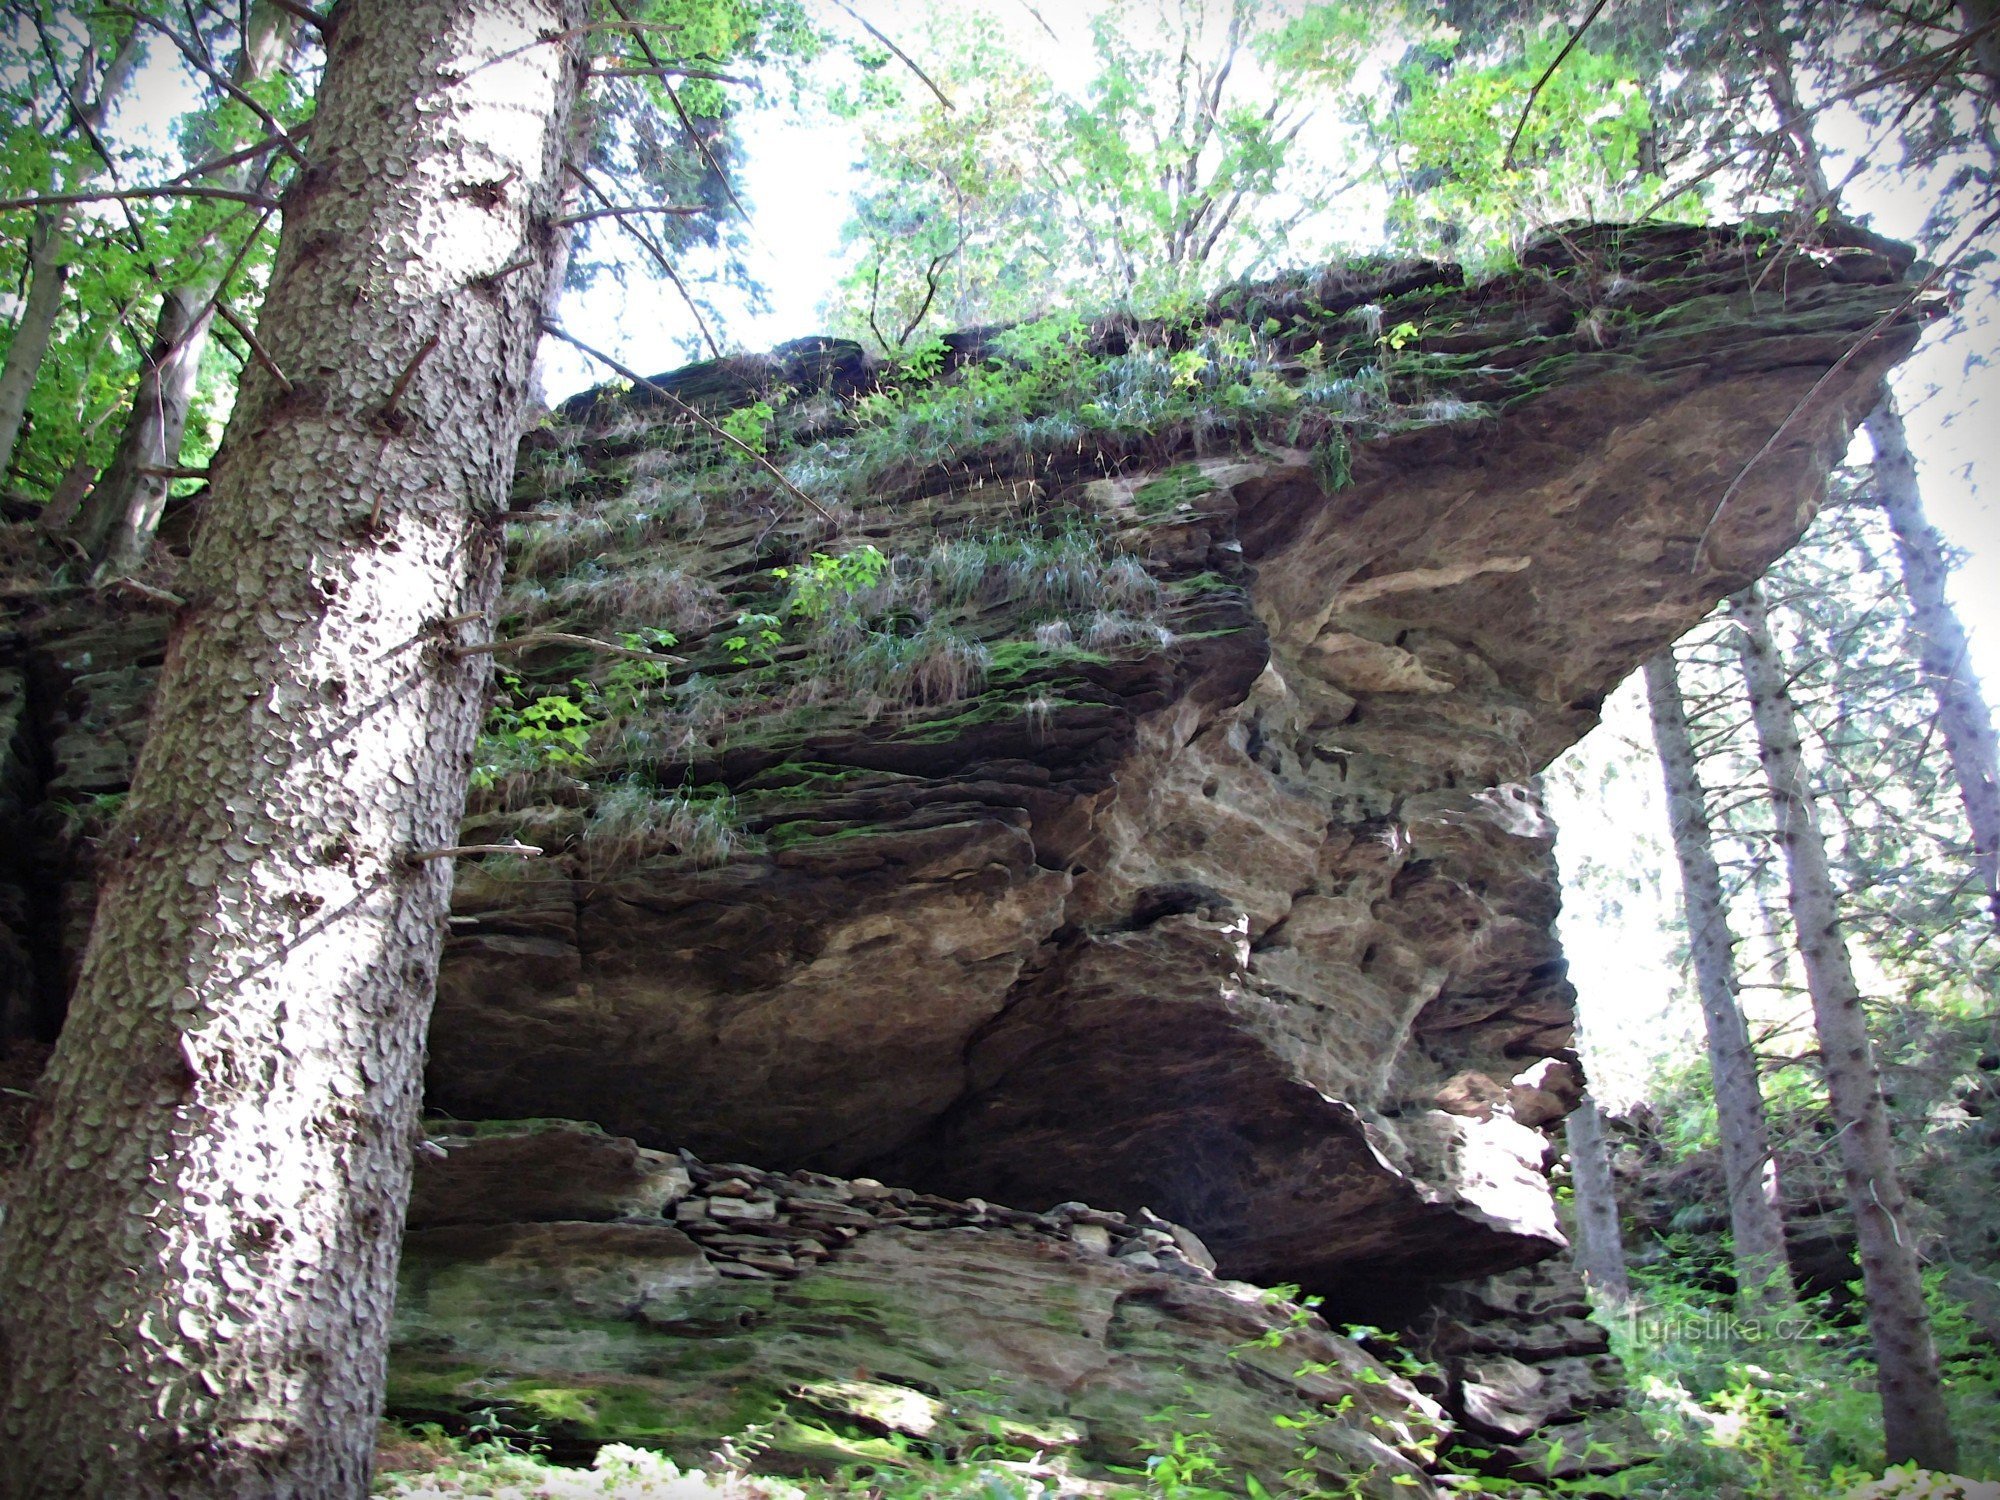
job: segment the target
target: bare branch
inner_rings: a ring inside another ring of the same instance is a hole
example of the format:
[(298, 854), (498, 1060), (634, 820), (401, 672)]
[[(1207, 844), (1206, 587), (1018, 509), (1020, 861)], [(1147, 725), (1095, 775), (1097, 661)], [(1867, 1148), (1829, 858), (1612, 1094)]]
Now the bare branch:
[[(719, 163), (671, 84), (663, 75), (655, 78), (665, 94), (685, 133), (705, 164), (716, 176), (732, 204), (747, 223), (752, 219)], [(643, 32), (634, 28), (633, 40), (648, 63), (663, 70), (667, 65), (651, 47)], [(625, 22), (632, 23), (632, 18), (624, 0), (610, 0), (611, 7)]]
[[(267, 136), (261, 140), (225, 155), (202, 162), (169, 179), (168, 186), (192, 182), (199, 177), (253, 160), (285, 143), (275, 136)], [(309, 119), (292, 133), (292, 140), (307, 138), (312, 129), (313, 121)]]
[(654, 205), (611, 206), (560, 217), (553, 222), (559, 228), (604, 218), (642, 217), (654, 215), (667, 216), (699, 216), (710, 212), (705, 206), (658, 204)]
[(1834, 378), (1893, 321), (1911, 310), (1938, 282), (1959, 258), (2000, 220), (2000, 208), (1995, 208), (1961, 240), (1958, 246), (1903, 298), (1877, 319), (1808, 390), (1759, 449), (1739, 471), (1725, 491), (1698, 538), (1689, 568), (1690, 574), (1699, 570), (1711, 534), (1729, 503), (1740, 490), (1752, 470), (1775, 448), (1781, 438)]
[(263, 124), (268, 134), (278, 140), (284, 150), (303, 166), (306, 159), (302, 149), (273, 114), (213, 64), (204, 51), (195, 47), (173, 27), (133, 7), (116, 3), (108, 3), (106, 9), (152, 28), (168, 38), (193, 67), (236, 102), (253, 112)]
[(149, 585), (129, 577), (117, 577), (99, 585), (97, 589), (98, 593), (115, 592), (128, 594), (143, 601), (177, 609), (185, 606), (186, 601), (172, 592)]
[(899, 59), (929, 88), (945, 109), (951, 110), (955, 108), (952, 102), (922, 68), (890, 38), (858, 13), (844, 0), (833, 0), (840, 10), (845, 12)]
[(148, 187), (78, 193), (49, 193), (0, 200), (0, 210), (31, 209), (95, 202), (168, 197), (216, 198), (246, 203), (277, 212), (282, 205), (270, 197), (250, 191), (191, 184), (173, 184)]
[(1533, 85), (1503, 155), (1503, 169), (1514, 170), (1514, 153), (1543, 89), (1554, 76), (1608, 3), (1608, 0), (1595, 0), (1590, 9), (1574, 30), (1560, 51)]
[(258, 339), (250, 325), (233, 308), (229, 303), (218, 296), (216, 303), (216, 311), (246, 343), (259, 364), (263, 366), (286, 396), (292, 394), (295, 387)]
[(565, 645), (625, 659), (649, 661), (673, 665), (686, 665), (686, 658), (641, 648), (632, 648), (566, 632), (537, 632), (526, 635), (480, 643), (453, 645), (449, 649), (453, 655), (460, 657), (488, 654), (506, 654), (554, 645)]
[(546, 851), (539, 847), (522, 844), (518, 842), (507, 844), (453, 846), (415, 851), (405, 855), (405, 862), (412, 865), (434, 860), (495, 855), (510, 855), (524, 858), (543, 857)]
[[(721, 348), (702, 311), (663, 248), (647, 230), (625, 218), (619, 218), (614, 221), (650, 255), (688, 308), (713, 357), (721, 358)], [(592, 181), (584, 170), (572, 162), (566, 167), (603, 206), (611, 207), (610, 195)]]
[(831, 514), (819, 503), (790, 480), (766, 457), (654, 380), (638, 374), (601, 351), (595, 349), (553, 323), (543, 322), (544, 331), (569, 343), (635, 384), (646, 388), (742, 453), (766, 471), (784, 490), (803, 503), (831, 526), (836, 524)]
[(324, 37), (328, 28), (328, 17), (297, 0), (268, 0), (274, 7), (303, 21), (310, 25)]
[(738, 75), (729, 74), (713, 70), (669, 63), (659, 66), (619, 65), (593, 68), (590, 76), (605, 78), (651, 77), (660, 78), (670, 76), (727, 83), (754, 88), (754, 80)]

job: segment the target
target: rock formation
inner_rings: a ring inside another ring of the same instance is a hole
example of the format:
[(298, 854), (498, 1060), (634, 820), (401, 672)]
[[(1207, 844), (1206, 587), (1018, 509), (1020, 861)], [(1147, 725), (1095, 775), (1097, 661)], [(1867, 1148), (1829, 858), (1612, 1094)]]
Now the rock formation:
[[(526, 445), (513, 539), (510, 708), (467, 821), (467, 843), (518, 836), (552, 857), (462, 864), (432, 1037), (431, 1105), (457, 1120), (543, 1116), (594, 1122), (625, 1154), (596, 1211), (417, 1207), (400, 1401), (541, 1338), (521, 1320), (537, 1300), (594, 1321), (606, 1362), (712, 1429), (729, 1415), (660, 1367), (680, 1330), (756, 1390), (811, 1389), (813, 1309), (908, 1285), (942, 1308), (973, 1288), (1075, 1310), (1076, 1327), (1035, 1332), (1022, 1379), (1079, 1371), (1031, 1420), (1069, 1422), (1084, 1452), (1131, 1455), (1133, 1405), (1098, 1386), (1106, 1348), (1145, 1344), (1201, 1366), (1274, 1315), (1176, 1258), (1182, 1232), (1206, 1245), (1224, 1278), (1300, 1284), (1342, 1318), (1429, 1327), (1460, 1419), (1531, 1466), (1535, 1429), (1603, 1405), (1602, 1347), (1572, 1294), (1529, 1268), (1561, 1249), (1542, 1132), (1575, 1098), (1571, 995), (1551, 929), (1559, 892), (1533, 776), (1591, 726), (1608, 689), (1795, 541), (1886, 370), (1921, 325), (1895, 250), (1851, 232), (1802, 249), (1756, 231), (1579, 228), (1531, 246), (1517, 272), (1469, 287), (1453, 266), (1399, 263), (1228, 289), (1188, 326), (1110, 320), (1064, 341), (967, 336), (937, 352), (943, 373), (885, 370), (825, 339), (577, 400)], [(18, 601), (0, 668), (0, 814), (18, 830), (0, 915), (18, 936), (15, 1029), (48, 1028), (88, 919), (88, 840), (136, 740), (159, 624), (43, 593)], [(866, 1402), (949, 1404), (944, 1344), (877, 1311), (853, 1325), (901, 1351), (897, 1391), (840, 1395), (842, 1420), (907, 1432)], [(683, 415), (682, 400), (772, 435), (774, 459), (826, 521)], [(684, 660), (668, 670), (581, 650), (554, 631), (662, 645)], [(791, 1176), (727, 1175), (652, 1153), (682, 1149)], [(1433, 1414), (1401, 1387), (1405, 1462)], [(1368, 1357), (1315, 1328), (1316, 1356), (1346, 1371)], [(1556, 1317), (1561, 1348), (1493, 1332)], [(1080, 410), (1040, 407), (1057, 366)], [(756, 1321), (771, 1343), (715, 1332), (715, 1319)], [(975, 396), (924, 405), (931, 378)], [(950, 1324), (967, 1349), (1010, 1337)]]

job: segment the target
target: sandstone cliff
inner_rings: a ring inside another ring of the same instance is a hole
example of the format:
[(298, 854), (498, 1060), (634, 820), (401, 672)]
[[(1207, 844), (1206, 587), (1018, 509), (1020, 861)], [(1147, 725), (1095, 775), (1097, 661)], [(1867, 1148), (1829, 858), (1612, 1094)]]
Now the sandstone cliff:
[[(522, 639), (467, 842), (518, 836), (550, 857), (462, 864), (432, 1038), (431, 1106), (457, 1120), (546, 1116), (593, 1122), (627, 1147), (752, 1162), (790, 1178), (721, 1177), (780, 1207), (866, 1177), (924, 1196), (939, 1224), (884, 1226), (806, 1257), (720, 1259), (785, 1283), (759, 1301), (671, 1216), (691, 1186), (626, 1207), (651, 1227), (581, 1228), (570, 1209), (416, 1232), (404, 1398), (462, 1412), (495, 1367), (540, 1380), (522, 1347), (580, 1347), (522, 1323), (596, 1320), (600, 1365), (674, 1408), (671, 1367), (722, 1369), (767, 1401), (806, 1401), (814, 1306), (922, 1284), (927, 1307), (991, 1297), (1076, 1308), (1077, 1327), (1027, 1359), (1042, 1393), (1005, 1420), (1069, 1423), (1094, 1462), (1132, 1453), (1131, 1411), (1091, 1405), (1103, 1350), (1157, 1342), (1161, 1362), (1273, 1325), (1216, 1281), (1077, 1242), (1075, 1206), (1118, 1215), (1119, 1245), (1186, 1225), (1228, 1279), (1298, 1283), (1356, 1322), (1430, 1321), (1453, 1411), (1490, 1440), (1519, 1443), (1606, 1400), (1598, 1335), (1500, 1339), (1491, 1329), (1581, 1314), (1570, 1292), (1504, 1276), (1561, 1250), (1541, 1133), (1574, 1098), (1571, 996), (1551, 929), (1559, 892), (1533, 776), (1589, 727), (1607, 690), (1795, 541), (1881, 378), (1919, 329), (1894, 251), (1859, 239), (1797, 250), (1759, 232), (1583, 228), (1531, 246), (1518, 272), (1470, 287), (1452, 266), (1396, 263), (1230, 289), (1184, 325), (1112, 321), (1040, 342), (970, 334), (937, 351), (940, 370), (885, 370), (824, 339), (576, 400), (525, 446), (506, 629)], [(160, 623), (43, 591), (18, 602), (0, 676), (13, 964), (14, 1029), (46, 1029), (87, 925), (89, 841), (135, 745)], [(919, 1367), (1007, 1334), (900, 1325), (878, 1311), (863, 1319), (900, 1391), (946, 1401), (952, 1379)], [(1399, 1388), (1400, 1459), (1336, 1443), (1344, 1462), (1420, 1464), (1436, 1409)], [(684, 414), (686, 401), (759, 441), (823, 517)], [(664, 645), (679, 665), (608, 658), (552, 633)], [(715, 1340), (705, 1308), (728, 1305), (776, 1341)], [(1346, 1368), (1369, 1357), (1319, 1329), (1316, 1359)], [(484, 1312), (529, 1285), (542, 1314)], [(692, 1431), (744, 1414), (704, 1408)]]

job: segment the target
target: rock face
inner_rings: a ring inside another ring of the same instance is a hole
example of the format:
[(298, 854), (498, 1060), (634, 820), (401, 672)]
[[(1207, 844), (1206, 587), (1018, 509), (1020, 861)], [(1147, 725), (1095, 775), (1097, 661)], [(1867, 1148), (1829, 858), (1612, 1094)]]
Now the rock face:
[[(392, 1415), (534, 1432), (559, 1455), (614, 1441), (665, 1447), (692, 1460), (754, 1424), (770, 1438), (762, 1463), (785, 1470), (898, 1457), (891, 1437), (956, 1452), (1004, 1442), (1063, 1457), (1084, 1477), (1143, 1466), (1169, 1412), (1218, 1445), (1237, 1484), (1249, 1473), (1271, 1486), (1299, 1463), (1328, 1486), (1365, 1472), (1367, 1496), (1435, 1495), (1422, 1461), (1442, 1430), (1437, 1406), (1306, 1310), (1200, 1269), (1200, 1244), (1172, 1225), (1137, 1223), (1075, 1203), (1041, 1215), (805, 1172), (783, 1175), (658, 1155), (583, 1129), (536, 1121), (536, 1129), (442, 1138), (445, 1155), (423, 1162), (406, 1243), (389, 1394)], [(1301, 1411), (1337, 1413), (1296, 1430), (1274, 1424)], [(638, 1197), (651, 1211), (604, 1223)]]
[[(1218, 1345), (1269, 1327), (1268, 1312), (1171, 1254), (1061, 1203), (1187, 1226), (1226, 1277), (1302, 1284), (1341, 1315), (1377, 1323), (1433, 1308), (1461, 1420), (1532, 1466), (1536, 1427), (1585, 1421), (1605, 1394), (1597, 1345), (1542, 1356), (1477, 1329), (1547, 1311), (1495, 1308), (1493, 1280), (1560, 1248), (1541, 1133), (1573, 1100), (1572, 999), (1552, 930), (1559, 894), (1534, 774), (1591, 726), (1606, 691), (1797, 539), (1886, 368), (1910, 348), (1924, 315), (1879, 245), (1788, 246), (1723, 229), (1579, 229), (1529, 249), (1517, 274), (1467, 287), (1454, 267), (1414, 263), (1229, 289), (1191, 327), (1108, 322), (1071, 341), (956, 340), (943, 363), (977, 383), (931, 401), (907, 373), (856, 409), (884, 373), (833, 340), (678, 373), (672, 388), (715, 412), (770, 401), (775, 458), (830, 516), (825, 522), (640, 390), (581, 398), (527, 443), (510, 542), (511, 683), (464, 842), (524, 838), (549, 859), (462, 861), (431, 1042), (430, 1103), (454, 1118), (592, 1120), (610, 1135), (453, 1140), (453, 1174), (420, 1189), (399, 1365), (404, 1410), (459, 1409), (499, 1368), (584, 1440), (625, 1397), (562, 1417), (578, 1360), (628, 1389), (632, 1412), (726, 1418), (713, 1389), (812, 1386), (841, 1422), (909, 1432), (887, 1409), (950, 1425), (940, 1392), (986, 1358), (1044, 1392), (1006, 1420), (1064, 1423), (1080, 1453), (1133, 1453), (1132, 1405), (1161, 1393), (1113, 1353), (1144, 1348), (1228, 1378)], [(9, 1029), (51, 1035), (88, 924), (90, 851), (122, 790), (163, 632), (147, 613), (47, 591), (9, 601), (0, 679), (0, 956)], [(794, 1174), (730, 1191), (665, 1151), (679, 1147)], [(670, 670), (574, 649), (578, 633), (657, 645), (673, 633)], [(701, 1392), (654, 1340), (682, 1324), (705, 1330)], [(772, 1235), (815, 1192), (843, 1234)], [(900, 1219), (852, 1199), (858, 1175), (906, 1185)], [(995, 1298), (1071, 1309), (1064, 1327), (994, 1314)], [(582, 1309), (590, 1350), (547, 1329), (549, 1308)], [(877, 1348), (850, 1382), (829, 1328)], [(528, 1159), (561, 1188), (540, 1201), (514, 1180)], [(742, 1307), (768, 1338), (728, 1332)]]
[[(1884, 367), (1909, 346), (1919, 314), (1904, 311), (1835, 374), (1836, 363), (1903, 299), (1893, 263), (1871, 249), (1822, 249), (1772, 258), (1728, 232), (1587, 233), (1537, 249), (1520, 275), (1468, 291), (1443, 268), (1396, 268), (1380, 281), (1239, 288), (1211, 311), (1272, 328), (1274, 369), (1338, 368), (1359, 316), (1422, 328), (1387, 378), (1393, 404), (1357, 424), (1291, 418), (1200, 451), (1194, 435), (989, 458), (958, 473), (912, 468), (854, 499), (838, 549), (871, 544), (889, 560), (844, 642), (805, 618), (771, 574), (826, 543), (803, 521), (717, 524), (664, 551), (687, 576), (727, 581), (729, 596), (673, 622), (700, 676), (729, 688), (733, 616), (770, 614), (785, 633), (755, 704), (718, 734), (629, 754), (633, 774), (732, 794), (745, 848), (713, 869), (667, 854), (597, 870), (582, 810), (512, 808), (498, 823), (580, 848), (569, 879), (466, 872), (434, 1030), (432, 1097), (459, 1116), (536, 1111), (587, 1117), (638, 1140), (1041, 1207), (1073, 1197), (1189, 1223), (1233, 1276), (1297, 1280), (1346, 1301), (1386, 1284), (1481, 1275), (1539, 1259), (1561, 1243), (1540, 1169), (1546, 1142), (1506, 1104), (1513, 1079), (1571, 1042), (1571, 997), (1550, 927), (1558, 903), (1548, 828), (1529, 781), (1586, 728), (1608, 688), (1795, 540)], [(871, 717), (839, 660), (919, 616), (978, 646), (984, 683)], [(644, 488), (648, 450), (600, 403), (578, 453), (598, 497)], [(936, 560), (970, 531), (1034, 539), (949, 593)], [(638, 547), (592, 538), (601, 577), (660, 565), (657, 531)], [(1096, 605), (1065, 600), (1059, 567), (1088, 568)], [(1055, 545), (1085, 532), (1085, 559)]]

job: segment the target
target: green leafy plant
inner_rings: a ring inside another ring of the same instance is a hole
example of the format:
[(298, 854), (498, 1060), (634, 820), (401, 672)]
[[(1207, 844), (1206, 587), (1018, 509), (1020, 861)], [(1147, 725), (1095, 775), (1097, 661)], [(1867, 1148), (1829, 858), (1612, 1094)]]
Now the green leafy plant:
[(759, 612), (745, 612), (738, 615), (735, 632), (722, 639), (721, 646), (734, 664), (740, 666), (770, 665), (774, 660), (776, 648), (783, 643), (782, 624), (776, 615)]

